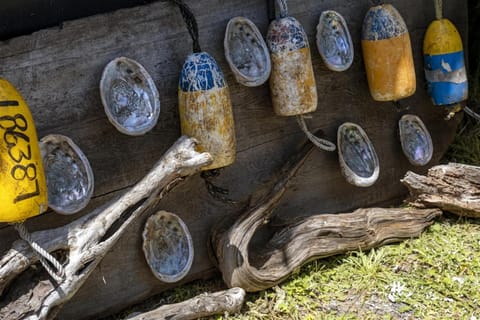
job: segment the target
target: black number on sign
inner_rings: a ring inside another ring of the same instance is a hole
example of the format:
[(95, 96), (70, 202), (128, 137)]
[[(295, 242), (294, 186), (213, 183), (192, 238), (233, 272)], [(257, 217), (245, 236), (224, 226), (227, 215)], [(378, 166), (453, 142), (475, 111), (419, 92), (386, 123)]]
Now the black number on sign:
[(14, 179), (18, 181), (23, 180), (26, 178), (31, 181), (32, 181), (37, 178), (36, 166), (32, 163), (31, 163), (26, 166), (19, 165), (15, 165), (11, 170), (11, 175)]
[(6, 107), (15, 106), (19, 106), (19, 102), (15, 100), (3, 100), (5, 101), (0, 101), (0, 107)]
[(36, 188), (34, 192), (28, 193), (18, 195), (14, 200), (14, 203), (32, 198), (37, 196), (40, 195), (40, 191), (39, 187), (38, 180), (35, 180), (35, 184)]
[[(28, 124), (26, 119), (25, 118), (22, 114), (17, 114), (14, 116), (4, 116), (0, 117), (0, 128), (4, 129), (8, 131), (14, 131), (18, 128), (20, 131), (24, 131), (28, 128)], [(11, 126), (7, 126), (3, 124), (5, 122), (10, 122)]]

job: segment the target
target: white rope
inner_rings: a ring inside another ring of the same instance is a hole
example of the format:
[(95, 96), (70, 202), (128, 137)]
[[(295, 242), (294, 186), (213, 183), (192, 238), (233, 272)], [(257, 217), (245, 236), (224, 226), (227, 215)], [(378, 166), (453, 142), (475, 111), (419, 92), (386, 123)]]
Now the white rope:
[[(15, 223), (14, 227), (18, 232), (21, 238), (28, 243), (37, 255), (41, 263), (51, 277), (59, 284), (65, 277), (65, 272), (63, 267), (58, 260), (45, 250), (39, 245), (33, 241), (30, 234), (23, 223)], [(55, 272), (50, 265), (49, 262), (54, 266), (57, 271)]]
[(466, 106), (464, 106), (463, 110), (470, 116), (475, 119), (475, 120), (480, 121), (480, 115), (473, 111), (473, 110)]
[(437, 20), (438, 20), (442, 19), (443, 3), (443, 1), (441, 0), (432, 0), (434, 1), (435, 11), (435, 15)]
[(288, 9), (287, 5), (286, 0), (276, 0), (276, 14), (277, 18), (284, 18), (288, 16)]
[(296, 118), (299, 125), (302, 130), (313, 144), (323, 150), (333, 152), (331, 151), (335, 151), (336, 147), (335, 144), (327, 140), (316, 137), (313, 133), (310, 132), (305, 121), (305, 116), (303, 115), (297, 115)]

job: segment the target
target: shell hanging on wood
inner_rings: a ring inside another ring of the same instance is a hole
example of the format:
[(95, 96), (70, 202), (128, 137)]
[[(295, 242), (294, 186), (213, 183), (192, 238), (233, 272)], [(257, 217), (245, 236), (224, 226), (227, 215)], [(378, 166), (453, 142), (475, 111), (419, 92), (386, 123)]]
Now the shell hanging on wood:
[(160, 105), (159, 94), (153, 80), (144, 67), (137, 62), (131, 59), (123, 57), (119, 57), (108, 63), (103, 72), (100, 84), (100, 93), (105, 112), (110, 122), (121, 132), (128, 135), (140, 135), (144, 134), (153, 128), (157, 123), (160, 111)]
[(337, 12), (332, 10), (328, 10), (321, 13), (317, 27), (316, 42), (319, 52), (326, 66), (333, 71), (345, 71), (351, 66), (354, 56), (354, 49), (349, 30), (344, 18)]
[(58, 134), (52, 134), (44, 137), (40, 140), (40, 144), (42, 155), (42, 160), (46, 176), (48, 193), (49, 206), (58, 213), (65, 214), (73, 214), (85, 208), (92, 196), (94, 188), (94, 176), (89, 161), (77, 145), (68, 137)]
[(422, 166), (427, 164), (431, 160), (433, 153), (433, 143), (429, 132), (423, 122), (418, 116), (410, 114), (405, 114), (399, 121), (399, 132), (402, 149), (405, 155), (411, 164), (417, 166)]
[(364, 130), (359, 125), (348, 122), (343, 124), (338, 128), (337, 137), (337, 141), (339, 160), (342, 173), (348, 182), (356, 186), (363, 187), (367, 187), (373, 185), (379, 176), (379, 161), (373, 145)]
[(164, 282), (171, 283), (181, 280), (189, 271), (192, 265), (194, 255), (193, 242), (189, 230), (183, 221), (175, 214), (164, 211), (159, 211), (149, 217), (145, 225), (143, 233), (143, 250), (148, 264), (155, 277)]
[(264, 83), (269, 78), (271, 70), (271, 64), (269, 52), (265, 42), (260, 32), (254, 23), (246, 17), (234, 17), (229, 21), (225, 32), (224, 47), (226, 59), (237, 81), (241, 84), (250, 87), (258, 86)]

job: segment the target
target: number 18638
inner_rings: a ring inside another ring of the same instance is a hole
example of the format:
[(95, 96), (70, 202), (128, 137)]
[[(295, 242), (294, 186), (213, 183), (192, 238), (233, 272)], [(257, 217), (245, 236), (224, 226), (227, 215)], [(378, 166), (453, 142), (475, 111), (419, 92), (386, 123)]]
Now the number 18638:
[[(29, 126), (28, 122), (24, 115), (17, 113), (16, 114), (0, 116), (0, 144), (5, 144), (8, 157), (12, 160), (14, 164), (10, 169), (9, 175), (13, 180), (25, 182), (29, 185), (29, 189), (20, 188), (22, 193), (17, 194), (13, 201), (15, 203), (29, 199), (38, 196), (40, 192), (37, 176), (37, 168), (34, 161), (32, 161), (32, 152), (30, 142), (30, 138), (27, 134), (27, 130)], [(0, 107), (5, 106), (19, 106), (19, 101), (0, 101)]]

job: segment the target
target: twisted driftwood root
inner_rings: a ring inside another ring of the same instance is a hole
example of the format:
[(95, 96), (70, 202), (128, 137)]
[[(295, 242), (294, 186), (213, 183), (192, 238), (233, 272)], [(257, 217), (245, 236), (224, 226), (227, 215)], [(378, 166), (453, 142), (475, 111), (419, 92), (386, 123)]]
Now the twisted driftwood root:
[(480, 215), (480, 167), (455, 163), (450, 163), (447, 165), (440, 165), (429, 169), (427, 176), (419, 175), (409, 171), (401, 181), (409, 189), (411, 197), (409, 200), (411, 204), (417, 207), (437, 207), (445, 211), (451, 212), (461, 216), (478, 218)]
[[(101, 260), (117, 241), (127, 227), (144, 212), (155, 206), (172, 185), (185, 177), (198, 172), (200, 168), (211, 163), (212, 159), (208, 153), (199, 153), (195, 150), (196, 140), (183, 136), (167, 151), (148, 174), (131, 189), (119, 198), (67, 225), (55, 229), (36, 232), (32, 234), (32, 239), (49, 252), (61, 250), (66, 250), (65, 278), (57, 286), (50, 281), (38, 283), (27, 297), (17, 297), (23, 301), (3, 301), (0, 305), (0, 319), (39, 319), (52, 318), (63, 304), (67, 302), (80, 288)], [(37, 261), (37, 257), (24, 240), (17, 240), (0, 261), (0, 295), (2, 295), (7, 285), (22, 272)], [(107, 232), (113, 224), (119, 220), (125, 214), (129, 214), (128, 218), (113, 232)]]
[(283, 177), (271, 190), (267, 195), (262, 198), (226, 230), (216, 229), (212, 237), (212, 247), (225, 282), (230, 287), (242, 287), (248, 292), (259, 291), (273, 286), (281, 282), (300, 266), (313, 259), (330, 256), (358, 249), (367, 249), (417, 236), (428, 226), (432, 224), (435, 218), (441, 215), (441, 211), (437, 209), (385, 209), (379, 208), (359, 209), (352, 213), (315, 215), (286, 225), (265, 244), (250, 245), (252, 238), (257, 230), (265, 224), (287, 188), (288, 181), (302, 165), (307, 157), (311, 148), (305, 147), (293, 161), (287, 163), (281, 173)]
[(175, 304), (161, 306), (154, 310), (127, 318), (130, 320), (160, 320), (164, 319), (175, 320), (187, 320), (210, 316), (227, 312), (231, 314), (239, 312), (245, 300), (245, 291), (241, 288), (231, 288), (230, 290), (202, 294), (191, 299)]

